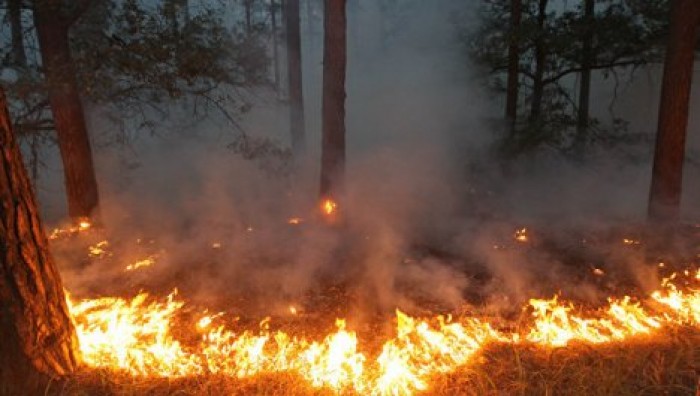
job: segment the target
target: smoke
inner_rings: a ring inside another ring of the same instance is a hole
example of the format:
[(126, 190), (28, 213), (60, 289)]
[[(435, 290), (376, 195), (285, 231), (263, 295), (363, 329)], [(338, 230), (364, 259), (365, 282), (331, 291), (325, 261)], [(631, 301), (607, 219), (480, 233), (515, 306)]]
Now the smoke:
[[(306, 35), (303, 48), (309, 158), (292, 178), (275, 176), (226, 148), (236, 135), (218, 119), (179, 131), (175, 126), (186, 124), (187, 115), (175, 110), (168, 128), (155, 135), (135, 136), (127, 146), (102, 145), (98, 140), (115, 132), (94, 110), (91, 120), (102, 201), (101, 212), (105, 228), (89, 242), (108, 239), (113, 255), (86, 263), (84, 249), (56, 248), (68, 290), (82, 294), (177, 288), (190, 299), (219, 303), (234, 311), (250, 309), (277, 312), (307, 300), (325, 306), (318, 296), (343, 295), (349, 302), (343, 313), (357, 316), (390, 312), (397, 307), (410, 310), (454, 310), (468, 302), (486, 304), (498, 311), (509, 311), (532, 296), (548, 296), (561, 291), (569, 297), (593, 301), (607, 295), (617, 285), (590, 274), (598, 268), (632, 277), (634, 286), (654, 284), (638, 247), (624, 245), (613, 231), (608, 239), (594, 237), (642, 220), (649, 177), (649, 158), (630, 166), (612, 152), (602, 151), (585, 164), (570, 163), (552, 151), (521, 157), (504, 170), (490, 151), (498, 132), (491, 121), (500, 117), (500, 106), (477, 78), (455, 30), (454, 15), (465, 21), (475, 20), (474, 8), (458, 0), (441, 0), (428, 2), (404, 1), (396, 10), (382, 11), (376, 1), (352, 2), (349, 13), (349, 62), (347, 92), (348, 175), (343, 227), (329, 227), (320, 221), (316, 206), (320, 129), (321, 38)], [(241, 122), (250, 136), (276, 139), (280, 145), (288, 145), (286, 107), (264, 91), (256, 93), (257, 105)], [(64, 216), (57, 157), (54, 153), (38, 190), (44, 214), (53, 224)], [(124, 266), (150, 256), (156, 263), (147, 269), (125, 273)], [(514, 240), (514, 231), (527, 227), (531, 240), (525, 243)], [(301, 218), (301, 224), (289, 224), (289, 218)], [(591, 246), (595, 253), (580, 253)]]

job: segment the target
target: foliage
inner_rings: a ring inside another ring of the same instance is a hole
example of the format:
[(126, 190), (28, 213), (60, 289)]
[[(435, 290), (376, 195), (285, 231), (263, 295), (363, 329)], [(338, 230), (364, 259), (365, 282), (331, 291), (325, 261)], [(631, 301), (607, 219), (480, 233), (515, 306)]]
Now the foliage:
[[(121, 124), (126, 120), (137, 126), (151, 128), (169, 115), (169, 107), (178, 102), (183, 102), (181, 107), (191, 109), (193, 118), (199, 119), (211, 109), (217, 110), (235, 124), (236, 114), (247, 110), (250, 106), (237, 91), (265, 82), (267, 58), (265, 45), (257, 35), (246, 35), (226, 27), (221, 17), (222, 9), (213, 2), (201, 3), (193, 14), (181, 5), (182, 0), (164, 0), (155, 4), (136, 0), (100, 0), (94, 2), (70, 30), (70, 42), (75, 70), (83, 96), (87, 104), (99, 106), (111, 118)], [(24, 69), (17, 72), (18, 78), (8, 83), (8, 90), (13, 103), (13, 115), (20, 130), (26, 133), (53, 130), (39, 62), (34, 60)], [(33, 43), (34, 59), (39, 58), (31, 22), (25, 19), (26, 35), (25, 42)]]
[[(509, 155), (546, 145), (565, 152), (572, 150), (574, 129), (577, 121), (576, 113), (579, 105), (574, 95), (578, 84), (577, 77), (582, 72), (584, 38), (590, 35), (592, 42), (590, 56), (591, 70), (596, 71), (605, 79), (613, 79), (618, 85), (621, 71), (632, 77), (637, 68), (661, 60), (663, 38), (667, 27), (666, 17), (668, 0), (641, 1), (635, 0), (595, 0), (595, 16), (589, 21), (584, 16), (582, 0), (573, 7), (547, 0), (523, 0), (522, 22), (517, 29), (510, 29), (510, 0), (483, 0), (481, 13), (482, 21), (480, 29), (469, 36), (469, 50), (471, 57), (488, 73), (490, 88), (504, 93), (508, 59), (508, 46), (513, 42), (518, 44), (520, 51), (519, 84), (521, 93), (519, 103), (519, 122), (505, 137), (503, 146)], [(590, 123), (586, 144), (615, 140), (615, 136), (627, 136), (624, 120), (614, 119), (612, 125), (604, 125), (594, 118)], [(542, 111), (539, 116), (524, 119), (528, 106), (532, 106), (534, 85), (537, 83), (535, 49), (538, 44), (542, 46), (546, 54), (543, 80)], [(538, 23), (538, 7), (542, 1), (547, 3), (545, 24), (541, 29)]]

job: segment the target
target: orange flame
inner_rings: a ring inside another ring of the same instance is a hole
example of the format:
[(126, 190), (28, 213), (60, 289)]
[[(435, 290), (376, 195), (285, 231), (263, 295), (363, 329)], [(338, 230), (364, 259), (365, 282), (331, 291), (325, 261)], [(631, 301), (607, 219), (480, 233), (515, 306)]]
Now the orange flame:
[(321, 204), (321, 209), (323, 213), (327, 216), (331, 216), (337, 213), (338, 205), (334, 200), (330, 199), (324, 199)]
[(488, 322), (468, 317), (453, 321), (451, 317), (440, 316), (430, 319), (415, 318), (397, 310), (395, 335), (385, 341), (378, 356), (373, 357), (364, 352), (355, 332), (348, 330), (346, 322), (340, 319), (336, 321), (336, 330), (316, 341), (299, 338), (282, 331), (269, 331), (269, 317), (260, 322), (260, 332), (235, 332), (222, 324), (223, 314), (204, 313), (192, 323), (191, 331), (199, 340), (185, 345), (173, 335), (177, 316), (185, 303), (176, 299), (176, 291), (162, 301), (152, 300), (143, 292), (132, 299), (114, 298), (88, 299), (68, 304), (76, 326), (83, 361), (89, 366), (121, 370), (136, 376), (179, 377), (213, 373), (239, 378), (266, 373), (294, 371), (315, 387), (326, 387), (340, 392), (353, 391), (360, 394), (409, 395), (429, 388), (431, 378), (437, 374), (450, 372), (467, 363), (488, 343), (533, 343), (549, 348), (564, 347), (573, 342), (597, 344), (622, 341), (638, 335), (651, 334), (664, 327), (687, 325), (700, 327), (700, 270), (689, 270), (664, 279), (659, 289), (646, 301), (636, 301), (630, 297), (611, 299), (605, 308), (591, 311), (579, 310), (569, 303), (561, 303), (557, 297), (547, 300), (530, 300), (532, 319), (519, 334), (496, 330)]

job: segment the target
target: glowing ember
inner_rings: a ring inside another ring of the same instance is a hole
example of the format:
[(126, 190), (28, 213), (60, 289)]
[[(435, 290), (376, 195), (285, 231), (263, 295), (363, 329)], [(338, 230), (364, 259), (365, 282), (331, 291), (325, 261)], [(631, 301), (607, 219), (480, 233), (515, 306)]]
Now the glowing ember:
[(146, 258), (141, 260), (140, 260), (128, 265), (125, 267), (125, 271), (131, 271), (143, 268), (152, 266), (156, 262), (155, 260), (156, 256), (150, 256)]
[(514, 238), (517, 242), (526, 243), (530, 240), (529, 239), (527, 232), (527, 228), (523, 228), (515, 231)]
[(324, 199), (321, 203), (321, 209), (323, 213), (327, 216), (331, 216), (337, 213), (338, 205), (334, 200), (330, 199)]
[(104, 240), (104, 241), (99, 242), (95, 245), (89, 246), (88, 251), (89, 251), (88, 255), (91, 257), (96, 258), (101, 258), (107, 255), (109, 255), (109, 253), (107, 249), (109, 245), (108, 241)]
[(294, 217), (289, 219), (288, 220), (288, 224), (293, 225), (300, 225), (303, 221), (303, 219), (302, 218)]
[[(433, 319), (418, 319), (397, 311), (397, 325), (395, 335), (384, 343), (378, 356), (372, 357), (364, 352), (355, 332), (348, 330), (345, 320), (336, 320), (336, 330), (316, 341), (296, 337), (281, 331), (269, 331), (269, 317), (262, 321), (258, 332), (243, 331), (238, 333), (226, 327), (222, 313), (211, 315), (205, 311), (192, 321), (189, 333), (186, 325), (178, 321), (177, 334), (189, 334), (189, 342), (180, 341), (173, 334), (177, 317), (185, 303), (177, 300), (176, 291), (162, 301), (153, 301), (143, 292), (132, 299), (112, 298), (89, 299), (73, 303), (69, 300), (69, 308), (75, 322), (83, 360), (88, 366), (122, 370), (136, 376), (179, 377), (213, 373), (240, 378), (266, 373), (295, 371), (315, 387), (325, 387), (341, 392), (348, 390), (362, 394), (405, 395), (428, 389), (433, 375), (451, 372), (464, 365), (488, 343), (534, 343), (548, 348), (565, 346), (573, 342), (597, 344), (622, 341), (638, 335), (651, 334), (664, 327), (687, 325), (700, 327), (700, 269), (677, 274), (663, 280), (660, 289), (652, 294), (648, 301), (636, 301), (629, 297), (610, 299), (606, 308), (590, 311), (579, 310), (557, 298), (546, 300), (531, 299), (532, 321), (519, 333), (503, 332), (476, 318), (463, 318), (459, 320), (440, 316)], [(297, 308), (290, 306), (290, 312), (294, 314)]]
[(92, 227), (92, 224), (86, 220), (81, 220), (75, 225), (65, 228), (56, 228), (51, 231), (48, 235), (48, 239), (53, 240), (60, 239), (66, 237), (75, 235), (81, 232), (89, 231)]

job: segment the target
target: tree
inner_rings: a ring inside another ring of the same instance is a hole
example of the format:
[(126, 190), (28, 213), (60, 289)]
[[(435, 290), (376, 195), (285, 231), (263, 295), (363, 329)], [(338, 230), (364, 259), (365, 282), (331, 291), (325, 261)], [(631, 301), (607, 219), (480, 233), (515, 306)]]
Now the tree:
[(49, 100), (56, 131), (64, 170), (64, 181), (67, 195), (69, 216), (74, 219), (89, 218), (95, 216), (99, 203), (98, 190), (93, 161), (92, 152), (69, 43), (69, 30), (90, 4), (88, 0), (79, 2), (75, 5), (67, 6), (59, 0), (36, 0), (34, 10), (34, 19), (39, 41)]
[(700, 21), (700, 3), (695, 0), (674, 0), (672, 4), (671, 21), (665, 60), (659, 115), (656, 145), (652, 175), (648, 213), (649, 218), (652, 222), (673, 223), (679, 220), (685, 150), (686, 133), (688, 118), (690, 93), (698, 28)]
[[(483, 0), (484, 8), (482, 23), (475, 35), (464, 27), (473, 59), (488, 69), (494, 87), (506, 95), (507, 114), (513, 114), (513, 104), (530, 107), (527, 122), (518, 122), (501, 141), (505, 154), (513, 155), (543, 146), (559, 149), (564, 154), (570, 154), (572, 149), (581, 148), (597, 139), (604, 144), (624, 143), (631, 136), (624, 131), (624, 122), (616, 119), (605, 129), (589, 114), (588, 105), (590, 98), (590, 76), (597, 71), (604, 78), (614, 78), (618, 85), (618, 72), (625, 70), (633, 73), (636, 68), (661, 59), (662, 44), (658, 41), (664, 31), (664, 24), (659, 21), (659, 12), (664, 9), (665, 0), (608, 0), (604, 1), (584, 0), (574, 6), (545, 0), (520, 0), (521, 16), (519, 23), (515, 24), (514, 0)], [(514, 76), (515, 64), (513, 38), (518, 39), (517, 95), (525, 100), (514, 100), (513, 90), (516, 80)], [(582, 77), (578, 98), (574, 97), (577, 75)], [(516, 109), (516, 114), (526, 109)]]
[(548, 0), (539, 0), (536, 17), (537, 21), (535, 37), (535, 67), (533, 81), (533, 93), (531, 99), (530, 121), (536, 121), (540, 119), (542, 111), (542, 104), (545, 87), (544, 77), (546, 69), (547, 54), (548, 50), (547, 45), (547, 12)]
[(581, 60), (580, 64), (581, 68), (578, 107), (576, 144), (579, 148), (585, 140), (585, 135), (589, 125), (589, 117), (592, 65), (595, 65), (593, 50), (593, 41), (595, 29), (595, 0), (584, 0), (584, 6)]
[(72, 372), (77, 364), (75, 354), (77, 340), (67, 307), (60, 276), (48, 251), (48, 242), (38, 214), (35, 198), (24, 167), (20, 151), (12, 131), (4, 93), (0, 88), (0, 338), (0, 395), (21, 395), (44, 394), (46, 385), (52, 378), (64, 376)]
[(347, 46), (346, 39), (346, 0), (325, 0), (324, 15), (323, 84), (322, 115), (322, 148), (320, 190), (321, 198), (337, 200), (342, 193), (344, 183), (345, 163), (345, 89)]
[(8, 0), (7, 11), (7, 15), (9, 19), (11, 28), (12, 60), (13, 65), (21, 67), (26, 67), (27, 62), (25, 49), (23, 41), (22, 10), (22, 0)]
[(289, 97), (290, 107), (290, 128), (292, 147), (294, 155), (298, 156), (304, 151), (305, 143), (305, 123), (303, 99), (302, 66), (301, 54), (300, 9), (299, 0), (287, 0), (286, 11), (287, 47)]
[(520, 53), (518, 33), (520, 26), (522, 14), (522, 0), (511, 0), (510, 14), (510, 32), (508, 54), (508, 68), (506, 100), (506, 119), (510, 122), (512, 130), (517, 120), (517, 108), (518, 102), (519, 80)]
[(279, 57), (278, 38), (279, 30), (278, 32), (277, 16), (278, 6), (275, 0), (270, 0), (269, 9), (270, 18), (271, 22), (271, 33), (272, 41), (273, 59), (272, 58), (273, 65), (273, 77), (274, 87), (279, 96), (281, 90), (280, 81), (280, 66)]

